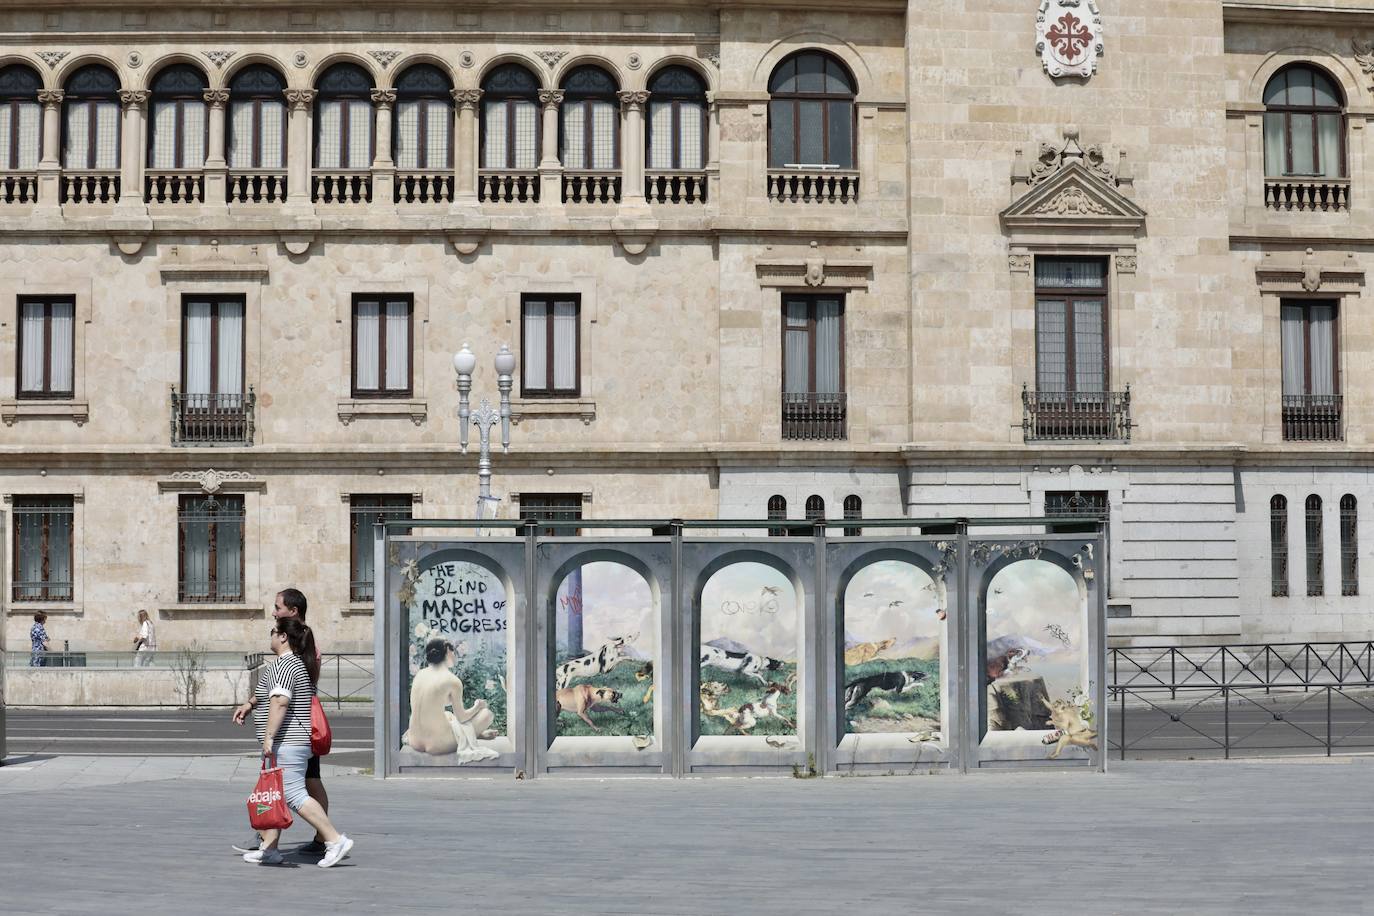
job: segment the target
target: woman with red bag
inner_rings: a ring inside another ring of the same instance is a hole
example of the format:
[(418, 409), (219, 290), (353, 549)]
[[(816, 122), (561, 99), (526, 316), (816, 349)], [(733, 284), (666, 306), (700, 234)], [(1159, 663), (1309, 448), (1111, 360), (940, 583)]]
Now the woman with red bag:
[[(344, 858), (353, 846), (353, 841), (337, 831), (323, 808), (307, 794), (305, 782), (307, 764), (311, 756), (311, 707), (319, 672), (319, 662), (310, 628), (298, 619), (284, 618), (276, 621), (271, 631), (271, 649), (277, 659), (266, 666), (255, 690), (254, 716), (256, 731), (265, 758), (274, 759), (282, 771), (283, 790), (288, 807), (307, 821), (324, 841), (326, 849), (319, 867), (331, 867)], [(267, 830), (262, 833), (260, 849), (244, 853), (244, 861), (263, 864), (278, 864), (284, 859), (278, 848), (280, 830)]]

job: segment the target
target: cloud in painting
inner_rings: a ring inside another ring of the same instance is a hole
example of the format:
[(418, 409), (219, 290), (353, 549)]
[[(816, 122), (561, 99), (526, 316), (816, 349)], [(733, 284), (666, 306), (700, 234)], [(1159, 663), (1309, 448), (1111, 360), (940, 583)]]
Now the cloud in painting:
[(937, 594), (931, 577), (917, 566), (900, 560), (883, 560), (864, 567), (851, 580), (845, 589), (844, 602), (845, 638), (847, 642), (877, 641), (892, 637), (902, 646), (912, 641), (938, 637), (943, 626), (935, 614), (938, 605)]
[(795, 588), (784, 575), (771, 567), (755, 562), (741, 562), (729, 565), (715, 573), (704, 587), (701, 600), (701, 638), (703, 642), (721, 638), (733, 640), (754, 652), (789, 661), (798, 659), (798, 602)]

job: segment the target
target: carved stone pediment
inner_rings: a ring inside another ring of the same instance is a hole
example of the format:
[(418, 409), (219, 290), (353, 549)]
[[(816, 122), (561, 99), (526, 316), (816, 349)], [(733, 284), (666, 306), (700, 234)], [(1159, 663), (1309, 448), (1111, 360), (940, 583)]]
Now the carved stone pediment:
[(808, 288), (867, 289), (873, 274), (873, 262), (866, 260), (828, 258), (820, 249), (817, 242), (811, 241), (806, 258), (769, 258), (756, 260), (756, 272), (760, 286), (779, 288)]
[(1319, 293), (1326, 295), (1359, 295), (1365, 284), (1364, 272), (1353, 254), (1324, 253), (1318, 256), (1311, 247), (1300, 255), (1296, 252), (1266, 252), (1261, 264), (1256, 267), (1256, 279), (1262, 293), (1277, 295), (1308, 294)]
[(1077, 159), (1061, 166), (1051, 175), (1042, 179), (1000, 214), (1003, 226), (1009, 230), (1047, 231), (1068, 229), (1133, 235), (1144, 230), (1147, 214), (1120, 191), (1114, 181), (1110, 183), (1084, 159)]

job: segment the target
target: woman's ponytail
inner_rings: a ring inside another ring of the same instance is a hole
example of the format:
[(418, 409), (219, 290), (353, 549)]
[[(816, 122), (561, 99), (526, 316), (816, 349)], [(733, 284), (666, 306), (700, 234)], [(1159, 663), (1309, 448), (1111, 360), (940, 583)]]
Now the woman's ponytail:
[(312, 685), (317, 684), (320, 672), (320, 663), (311, 628), (297, 618), (284, 618), (277, 621), (278, 630), (284, 634), (292, 653), (301, 659), (305, 666)]

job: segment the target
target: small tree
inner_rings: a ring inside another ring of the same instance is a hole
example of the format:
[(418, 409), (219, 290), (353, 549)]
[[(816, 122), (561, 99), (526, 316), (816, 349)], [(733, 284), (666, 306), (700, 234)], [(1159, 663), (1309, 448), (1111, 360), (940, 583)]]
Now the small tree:
[(196, 708), (199, 691), (204, 685), (207, 650), (197, 642), (193, 642), (190, 646), (182, 648), (176, 652), (171, 665), (178, 689), (183, 696), (185, 705), (190, 708)]

